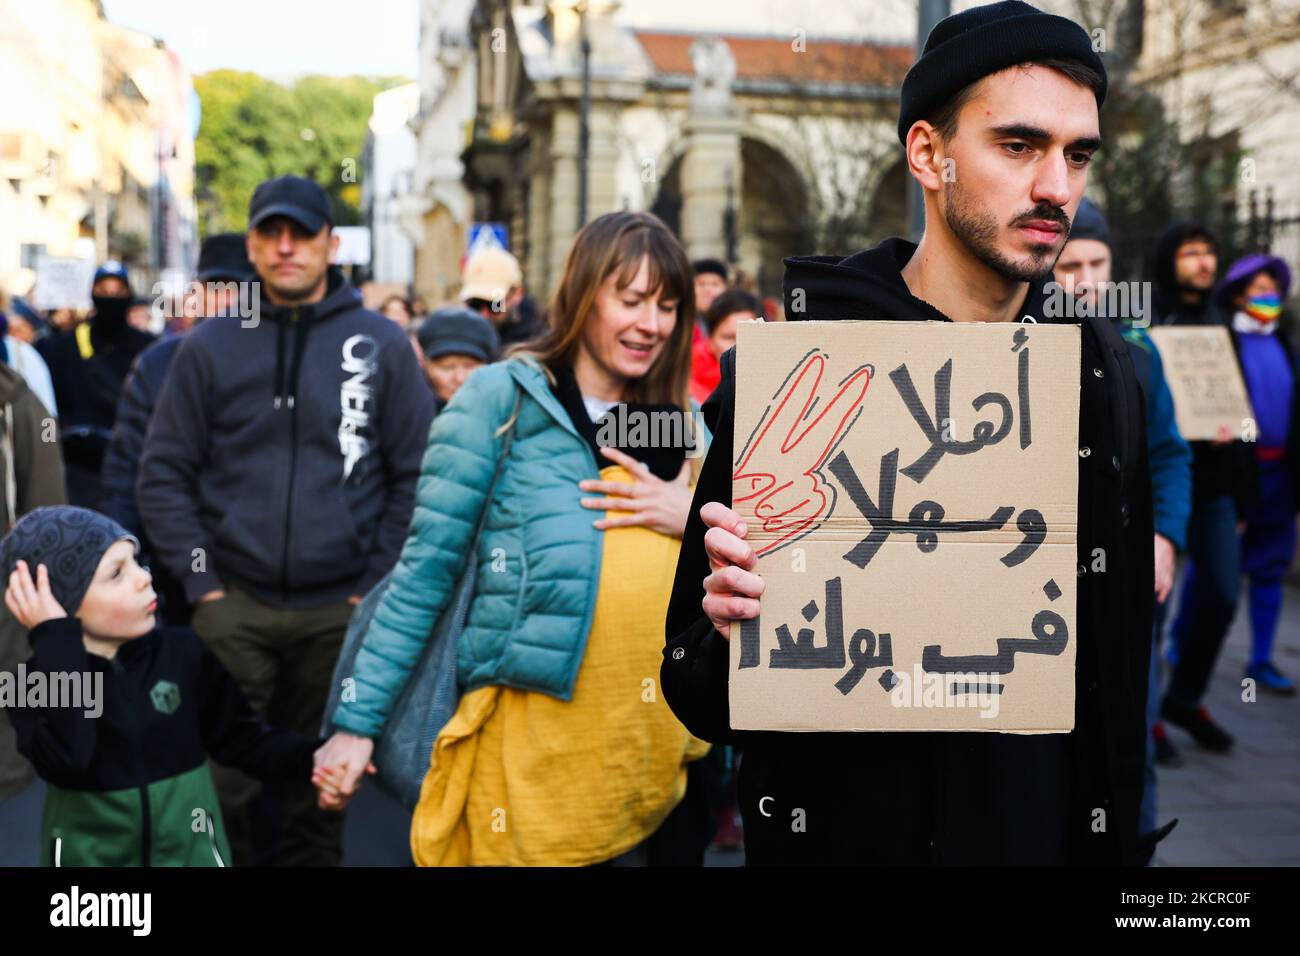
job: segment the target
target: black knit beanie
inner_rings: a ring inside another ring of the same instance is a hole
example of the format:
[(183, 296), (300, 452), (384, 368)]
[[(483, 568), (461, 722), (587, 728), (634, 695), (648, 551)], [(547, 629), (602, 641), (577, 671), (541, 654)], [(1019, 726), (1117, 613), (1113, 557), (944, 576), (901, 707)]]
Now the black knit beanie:
[(1069, 240), (1083, 239), (1099, 241), (1111, 246), (1111, 236), (1108, 224), (1103, 213), (1091, 200), (1085, 197), (1081, 199), (1071, 226)]
[(1079, 25), (1066, 18), (1045, 13), (1019, 0), (1004, 1), (975, 7), (943, 19), (930, 32), (921, 55), (905, 77), (900, 96), (899, 141), (905, 144), (908, 131), (915, 122), (928, 117), (965, 87), (986, 76), (1015, 65), (1045, 58), (1072, 60), (1096, 70), (1104, 78), (1095, 98), (1100, 109), (1106, 94), (1105, 69), (1088, 33)]
[(35, 509), (21, 518), (0, 542), (0, 569), (5, 587), (19, 560), (25, 560), (34, 583), (37, 578), (38, 565), (45, 564), (48, 570), (51, 593), (69, 616), (76, 616), (104, 553), (119, 540), (130, 540), (138, 551), (139, 540), (111, 518), (89, 509), (71, 506), (50, 506)]

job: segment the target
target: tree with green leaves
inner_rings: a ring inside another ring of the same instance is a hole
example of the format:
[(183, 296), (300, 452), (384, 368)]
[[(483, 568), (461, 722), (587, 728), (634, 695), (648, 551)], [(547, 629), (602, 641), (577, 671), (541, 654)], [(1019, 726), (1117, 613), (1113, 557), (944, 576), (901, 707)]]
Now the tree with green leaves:
[(194, 77), (203, 115), (196, 143), (196, 184), (201, 234), (246, 229), (248, 200), (257, 184), (269, 178), (290, 173), (317, 180), (330, 196), (339, 226), (359, 223), (361, 161), (374, 95), (407, 80), (392, 78), (306, 76), (286, 86), (253, 73), (219, 70)]

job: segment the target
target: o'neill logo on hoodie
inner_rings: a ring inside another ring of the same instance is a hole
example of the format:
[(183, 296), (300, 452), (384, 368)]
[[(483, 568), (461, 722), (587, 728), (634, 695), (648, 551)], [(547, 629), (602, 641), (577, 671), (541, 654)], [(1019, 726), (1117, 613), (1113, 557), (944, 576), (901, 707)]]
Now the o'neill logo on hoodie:
[(372, 391), (370, 381), (377, 368), (378, 343), (370, 336), (357, 333), (346, 340), (342, 348), (342, 369), (348, 376), (341, 385), (341, 405), (342, 415), (339, 428), (340, 449), (344, 459), (343, 482), (348, 480), (357, 462), (369, 452), (369, 442), (362, 434), (369, 422)]

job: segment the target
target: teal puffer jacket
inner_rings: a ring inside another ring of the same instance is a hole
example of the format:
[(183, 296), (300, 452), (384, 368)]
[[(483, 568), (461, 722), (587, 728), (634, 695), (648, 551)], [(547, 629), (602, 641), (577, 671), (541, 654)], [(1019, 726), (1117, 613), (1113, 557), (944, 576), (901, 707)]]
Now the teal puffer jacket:
[(504, 685), (571, 700), (595, 608), (604, 533), (592, 526), (599, 514), (581, 506), (578, 481), (599, 477), (590, 449), (549, 387), (544, 371), (530, 359), (514, 359), (475, 370), (434, 422), (423, 461), (410, 532), (356, 660), (355, 700), (344, 700), (335, 715), (334, 727), (361, 736), (378, 737), (418, 658), (431, 629), (450, 599), (490, 485), (504, 438), (497, 434), (515, 406), (516, 385), (523, 392), (511, 447), (474, 558), (478, 569), (475, 594), (457, 652), (458, 680), (466, 692), (486, 685)]

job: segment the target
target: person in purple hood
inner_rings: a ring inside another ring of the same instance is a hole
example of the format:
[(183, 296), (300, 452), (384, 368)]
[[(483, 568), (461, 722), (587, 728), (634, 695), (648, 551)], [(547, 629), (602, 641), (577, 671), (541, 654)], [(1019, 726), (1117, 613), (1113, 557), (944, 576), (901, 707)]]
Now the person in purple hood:
[(1300, 496), (1300, 411), (1297, 407), (1296, 360), (1285, 334), (1277, 334), (1282, 303), (1289, 293), (1291, 278), (1289, 267), (1278, 257), (1252, 253), (1234, 263), (1214, 291), (1214, 299), (1224, 313), (1230, 313), (1244, 379), (1254, 413), (1257, 430), (1254, 452), (1258, 476), (1258, 504), (1243, 516), (1245, 525), (1241, 540), (1241, 570), (1250, 579), (1249, 598), (1252, 652), (1246, 674), (1262, 690), (1292, 696), (1296, 691), (1294, 682), (1276, 669), (1271, 654), (1281, 610), (1284, 577), (1294, 557), (1297, 541), (1296, 514)]

